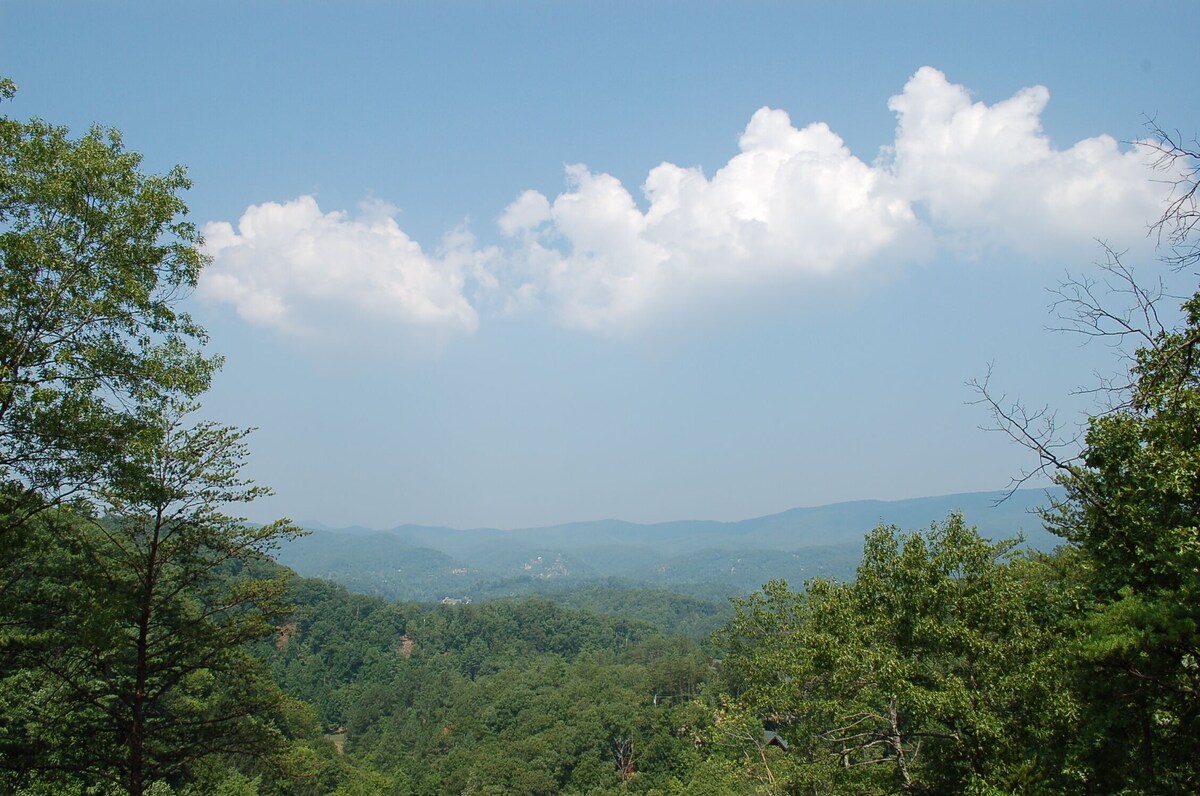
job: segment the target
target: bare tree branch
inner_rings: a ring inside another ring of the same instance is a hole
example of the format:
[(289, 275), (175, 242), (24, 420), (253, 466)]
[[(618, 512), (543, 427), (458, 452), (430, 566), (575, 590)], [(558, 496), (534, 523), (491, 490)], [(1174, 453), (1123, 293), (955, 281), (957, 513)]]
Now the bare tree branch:
[(1056, 415), (1047, 405), (1035, 410), (1016, 400), (1011, 400), (1004, 394), (996, 393), (991, 386), (993, 366), (990, 362), (983, 380), (973, 379), (966, 383), (979, 397), (970, 404), (985, 406), (993, 420), (993, 425), (980, 427), (986, 431), (994, 431), (1002, 433), (1037, 456), (1038, 465), (1012, 478), (1000, 503), (1037, 476), (1069, 472), (1079, 457), (1079, 451), (1080, 433), (1064, 438)]
[[(1131, 338), (1137, 346), (1153, 346), (1167, 330), (1158, 312), (1158, 304), (1167, 295), (1161, 279), (1148, 286), (1136, 280), (1133, 270), (1122, 259), (1125, 253), (1117, 251), (1108, 242), (1098, 241), (1105, 254), (1105, 259), (1095, 265), (1104, 273), (1100, 280), (1068, 275), (1058, 287), (1050, 291), (1055, 298), (1049, 308), (1063, 325), (1049, 327), (1053, 331), (1065, 331), (1091, 338), (1105, 338), (1118, 348)], [(1132, 357), (1132, 352), (1123, 352), (1126, 358)], [(1119, 297), (1115, 303), (1111, 297)]]
[(1158, 221), (1151, 225), (1151, 233), (1156, 235), (1160, 245), (1171, 249), (1170, 254), (1163, 255), (1163, 260), (1177, 270), (1200, 262), (1200, 237), (1195, 234), (1200, 228), (1200, 139), (1194, 138), (1188, 144), (1178, 130), (1166, 130), (1152, 117), (1147, 117), (1146, 126), (1152, 133), (1153, 140), (1138, 143), (1154, 155), (1153, 167), (1166, 175), (1164, 182), (1172, 186), (1172, 192), (1165, 211)]

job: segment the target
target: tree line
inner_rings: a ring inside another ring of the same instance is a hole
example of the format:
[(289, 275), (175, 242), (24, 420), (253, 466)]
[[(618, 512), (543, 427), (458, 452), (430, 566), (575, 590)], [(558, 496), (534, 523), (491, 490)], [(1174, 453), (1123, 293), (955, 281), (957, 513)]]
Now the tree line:
[[(220, 360), (204, 353), (205, 332), (178, 305), (196, 284), (204, 259), (180, 194), (190, 185), (182, 169), (148, 176), (114, 130), (97, 127), (75, 140), (65, 128), (36, 119), (23, 122), (0, 117), (0, 525), (0, 755), (3, 787), (10, 792), (148, 792), (154, 783), (177, 781), (203, 760), (222, 755), (269, 757), (283, 752), (288, 700), (244, 646), (269, 630), (285, 582), (254, 571), (275, 541), (297, 532), (286, 520), (256, 528), (224, 512), (266, 494), (241, 476), (247, 431), (191, 418)], [(16, 86), (0, 81), (0, 101), (12, 99)]]

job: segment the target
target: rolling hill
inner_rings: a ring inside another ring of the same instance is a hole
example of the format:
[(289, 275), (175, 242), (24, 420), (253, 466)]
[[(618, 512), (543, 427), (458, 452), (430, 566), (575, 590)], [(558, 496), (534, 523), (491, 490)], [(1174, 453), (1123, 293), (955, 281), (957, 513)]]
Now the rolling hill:
[(1050, 550), (1058, 540), (1044, 530), (1036, 512), (1054, 493), (1043, 490), (1019, 490), (1002, 502), (1003, 492), (969, 493), (895, 501), (858, 501), (803, 508), (733, 522), (681, 521), (647, 524), (605, 520), (506, 530), (486, 528), (464, 530), (406, 524), (385, 531), (360, 528), (332, 529), (310, 523), (311, 535), (287, 543), (278, 553), (278, 560), (304, 576), (332, 579), (355, 591), (411, 600), (478, 599), (516, 594), (564, 592), (601, 579), (713, 598), (748, 593), (769, 580), (783, 578), (796, 585), (813, 576), (848, 578), (853, 575), (864, 535), (880, 523), (908, 529), (920, 528), (959, 511), (986, 536), (997, 539), (1022, 536), (1030, 547)]

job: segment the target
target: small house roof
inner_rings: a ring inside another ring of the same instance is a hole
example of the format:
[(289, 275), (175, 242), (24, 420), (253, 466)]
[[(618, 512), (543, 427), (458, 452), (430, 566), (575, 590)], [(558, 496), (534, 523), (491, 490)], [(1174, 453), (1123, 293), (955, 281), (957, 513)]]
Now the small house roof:
[(774, 745), (784, 751), (788, 751), (788, 744), (785, 739), (776, 732), (769, 730), (764, 730), (763, 735), (763, 744), (766, 746)]

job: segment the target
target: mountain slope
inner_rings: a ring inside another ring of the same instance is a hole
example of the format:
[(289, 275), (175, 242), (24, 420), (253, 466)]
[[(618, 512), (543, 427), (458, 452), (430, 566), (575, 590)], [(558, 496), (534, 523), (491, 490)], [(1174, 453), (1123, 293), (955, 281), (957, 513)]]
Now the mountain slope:
[(1042, 528), (1035, 509), (1049, 501), (1045, 490), (1020, 490), (1001, 502), (1004, 493), (969, 493), (895, 501), (859, 501), (796, 509), (735, 522), (683, 521), (649, 524), (604, 520), (525, 529), (455, 529), (405, 524), (385, 532), (364, 529), (320, 530), (283, 546), (278, 560), (303, 575), (337, 580), (353, 590), (406, 599), (479, 598), (514, 593), (561, 591), (601, 578), (621, 578), (636, 584), (711, 596), (746, 593), (777, 577), (796, 584), (815, 576), (851, 578), (864, 535), (881, 523), (912, 529), (922, 527), (959, 511), (987, 537), (1004, 538), (1022, 535), (1029, 546), (1048, 550), (1058, 542)]

